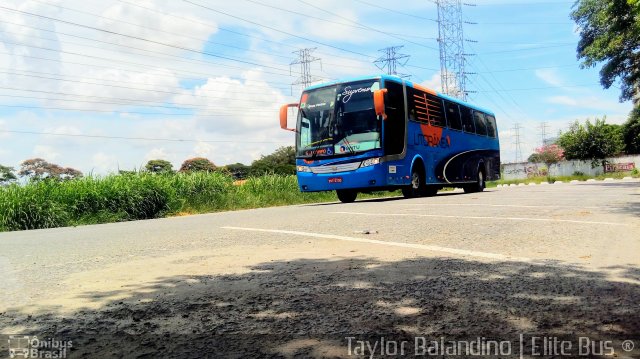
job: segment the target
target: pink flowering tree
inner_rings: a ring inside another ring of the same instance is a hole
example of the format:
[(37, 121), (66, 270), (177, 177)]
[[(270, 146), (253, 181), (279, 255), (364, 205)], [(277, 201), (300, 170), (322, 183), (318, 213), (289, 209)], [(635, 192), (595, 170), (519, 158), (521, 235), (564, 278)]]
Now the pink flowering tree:
[(559, 145), (555, 144), (551, 144), (549, 145), (544, 145), (541, 147), (535, 149), (535, 154), (537, 160), (546, 164), (547, 168), (548, 176), (550, 176), (550, 170), (551, 166), (556, 164), (561, 161), (565, 159), (564, 155), (564, 151)]

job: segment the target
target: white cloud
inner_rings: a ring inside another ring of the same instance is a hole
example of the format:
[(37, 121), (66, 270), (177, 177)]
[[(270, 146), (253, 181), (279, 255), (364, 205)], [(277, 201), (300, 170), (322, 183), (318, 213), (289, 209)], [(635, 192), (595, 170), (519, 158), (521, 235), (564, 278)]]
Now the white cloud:
[(52, 162), (59, 158), (61, 154), (54, 147), (46, 145), (36, 145), (33, 150), (33, 155), (36, 157), (44, 159), (47, 161)]
[(442, 73), (438, 72), (434, 74), (433, 74), (431, 78), (422, 82), (420, 85), (436, 91), (441, 92), (442, 90), (441, 74)]
[(614, 100), (608, 100), (600, 96), (583, 94), (585, 93), (581, 93), (569, 96), (567, 95), (552, 96), (547, 99), (549, 103), (582, 109), (593, 110), (601, 112), (604, 115), (608, 114), (613, 115), (621, 113), (627, 113), (630, 105), (626, 103), (620, 103)]
[(3, 131), (7, 131), (8, 130), (8, 126), (7, 126), (5, 121), (4, 120), (0, 120), (0, 138), (7, 138), (11, 135), (8, 133)]
[(176, 97), (176, 101), (198, 105), (205, 108), (196, 113), (198, 127), (220, 134), (238, 135), (251, 133), (251, 138), (268, 138), (271, 133), (277, 138), (283, 136), (278, 132), (277, 119), (280, 105), (286, 103), (285, 97), (263, 79), (260, 71), (253, 70), (243, 73), (243, 80), (236, 80), (225, 77), (210, 78), (205, 84)]
[(146, 162), (150, 160), (160, 159), (164, 160), (168, 160), (170, 157), (167, 153), (167, 152), (165, 148), (153, 148), (147, 152), (144, 158)]
[(213, 154), (215, 150), (215, 146), (212, 145), (208, 143), (203, 142), (199, 142), (194, 146), (193, 150), (194, 156), (199, 157), (203, 157), (207, 158)]
[(557, 71), (553, 69), (536, 69), (535, 72), (536, 77), (548, 84), (552, 86), (563, 86), (564, 83)]
[[(101, 19), (98, 24), (99, 27), (130, 36), (146, 39), (183, 48), (201, 49), (208, 37), (217, 32), (217, 26), (212, 22), (206, 22), (212, 26), (205, 26), (202, 20), (173, 6), (174, 1), (162, 0), (158, 1), (144, 0), (135, 0), (136, 6), (125, 3), (116, 3), (104, 11), (102, 15), (109, 19)], [(147, 41), (133, 40), (117, 35), (108, 35), (104, 37), (124, 44), (135, 43), (138, 48), (174, 53), (183, 53), (184, 50), (170, 47)], [(158, 10), (162, 12), (167, 12), (179, 17), (165, 16), (156, 12), (151, 12), (147, 9)]]
[(97, 152), (92, 157), (92, 166), (95, 171), (99, 173), (104, 173), (115, 172), (118, 166), (118, 162), (116, 156), (104, 153), (105, 152)]
[[(158, 68), (136, 73), (114, 69), (100, 69), (86, 72), (85, 78), (80, 79), (76, 82), (61, 83), (60, 92), (76, 95), (64, 100), (58, 101), (50, 101), (49, 106), (62, 106), (66, 108), (104, 111), (115, 110), (125, 108), (160, 105), (172, 96), (171, 92), (175, 91), (179, 86), (179, 80), (170, 71)], [(161, 108), (150, 112), (162, 112)]]

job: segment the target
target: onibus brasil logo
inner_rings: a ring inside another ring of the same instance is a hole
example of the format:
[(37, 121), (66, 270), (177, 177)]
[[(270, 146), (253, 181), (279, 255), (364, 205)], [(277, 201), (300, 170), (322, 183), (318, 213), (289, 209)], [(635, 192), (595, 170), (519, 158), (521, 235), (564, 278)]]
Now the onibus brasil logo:
[(9, 354), (10, 358), (67, 358), (68, 350), (73, 346), (72, 341), (63, 341), (50, 338), (44, 339), (40, 339), (36, 336), (11, 335), (8, 340), (9, 348)]

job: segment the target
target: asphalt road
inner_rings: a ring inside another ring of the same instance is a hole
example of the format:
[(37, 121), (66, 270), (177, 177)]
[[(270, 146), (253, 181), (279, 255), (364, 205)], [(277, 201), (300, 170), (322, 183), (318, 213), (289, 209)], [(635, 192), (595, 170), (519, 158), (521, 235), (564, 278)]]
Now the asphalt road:
[[(0, 233), (0, 334), (23, 334), (74, 340), (71, 357), (180, 357), (189, 356), (232, 357), (347, 357), (351, 354), (371, 354), (373, 346), (382, 336), (411, 344), (404, 356), (413, 356), (417, 338), (441, 338), (460, 341), (493, 338), (513, 343), (512, 353), (540, 351), (531, 335), (555, 336), (573, 344), (569, 353), (607, 354), (612, 349), (618, 357), (639, 357), (640, 337), (640, 181), (634, 180), (492, 188), (482, 193), (442, 192), (433, 198), (365, 200), (350, 204), (334, 203), (283, 207), (71, 228), (5, 233)], [(373, 357), (397, 357), (379, 347)], [(7, 353), (4, 340), (0, 340), (0, 356)], [(366, 338), (372, 347), (357, 351)], [(628, 344), (630, 339), (637, 349), (627, 352)]]

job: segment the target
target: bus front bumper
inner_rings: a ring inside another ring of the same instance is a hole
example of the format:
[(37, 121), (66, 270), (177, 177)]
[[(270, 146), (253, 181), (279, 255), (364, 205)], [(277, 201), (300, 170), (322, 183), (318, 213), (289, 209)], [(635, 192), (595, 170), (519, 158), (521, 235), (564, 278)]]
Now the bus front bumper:
[(324, 174), (317, 174), (309, 172), (298, 172), (297, 176), (299, 187), (302, 192), (308, 192), (327, 191), (347, 189), (354, 189), (363, 190), (374, 189), (378, 187), (385, 187), (388, 185), (385, 177), (386, 173), (383, 170), (384, 166), (374, 165), (350, 171)]

